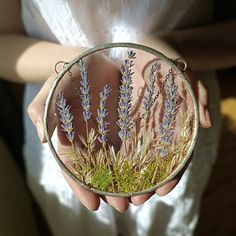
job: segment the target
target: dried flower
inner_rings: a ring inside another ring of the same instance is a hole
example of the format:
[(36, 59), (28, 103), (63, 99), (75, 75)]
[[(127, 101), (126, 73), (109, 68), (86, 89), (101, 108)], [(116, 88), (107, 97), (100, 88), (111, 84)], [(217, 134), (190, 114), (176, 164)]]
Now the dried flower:
[(98, 135), (98, 139), (104, 146), (107, 140), (107, 135), (106, 135), (108, 130), (107, 127), (108, 124), (110, 124), (105, 121), (105, 118), (108, 114), (108, 112), (106, 108), (105, 109), (106, 103), (107, 98), (111, 91), (111, 88), (107, 85), (106, 84), (103, 88), (102, 92), (99, 93), (100, 101), (99, 108), (97, 111), (97, 115), (98, 129), (99, 137)]
[(91, 101), (91, 97), (93, 97), (89, 94), (90, 86), (89, 87), (88, 73), (87, 68), (86, 68), (82, 59), (80, 59), (77, 64), (80, 70), (81, 79), (80, 83), (81, 85), (80, 89), (81, 93), (80, 98), (81, 96), (81, 104), (84, 111), (83, 112), (84, 120), (87, 122), (90, 118), (92, 114), (90, 111)]
[(135, 58), (136, 53), (134, 51), (130, 50), (129, 52), (128, 50), (128, 58), (131, 59), (135, 59), (136, 57)]
[(118, 104), (118, 114), (119, 118), (116, 124), (120, 127), (120, 131), (118, 133), (119, 137), (124, 141), (128, 139), (130, 136), (129, 128), (130, 126), (130, 119), (129, 115), (131, 107), (132, 92), (133, 88), (131, 85), (132, 83), (132, 76), (133, 72), (132, 72), (131, 68), (134, 64), (132, 59), (136, 58), (135, 57), (135, 52), (129, 50), (128, 55), (128, 59), (124, 60), (123, 65), (122, 63), (121, 71), (122, 75), (121, 84), (119, 88), (119, 95), (120, 93)]
[(62, 131), (66, 133), (66, 136), (71, 143), (73, 142), (74, 136), (73, 126), (72, 122), (73, 120), (73, 116), (70, 112), (71, 106), (69, 105), (67, 105), (66, 100), (64, 97), (64, 95), (61, 91), (59, 94), (57, 104), (56, 102), (58, 113), (59, 111), (60, 119), (61, 123)]
[(174, 131), (174, 123), (176, 118), (176, 114), (178, 109), (177, 92), (177, 86), (174, 82), (175, 77), (171, 69), (167, 75), (166, 74), (167, 82), (165, 86), (166, 97), (164, 101), (164, 113), (162, 121), (160, 125), (160, 143), (162, 146), (159, 151), (160, 157), (164, 157), (169, 154), (166, 148), (166, 147), (170, 145), (171, 143), (171, 139), (173, 135)]
[(154, 96), (153, 98), (155, 86), (157, 77), (156, 72), (157, 69), (159, 64), (160, 63), (156, 62), (152, 65), (149, 76), (149, 82), (146, 88), (144, 97), (143, 106), (145, 113), (144, 113), (146, 118), (150, 113), (150, 110), (154, 102)]

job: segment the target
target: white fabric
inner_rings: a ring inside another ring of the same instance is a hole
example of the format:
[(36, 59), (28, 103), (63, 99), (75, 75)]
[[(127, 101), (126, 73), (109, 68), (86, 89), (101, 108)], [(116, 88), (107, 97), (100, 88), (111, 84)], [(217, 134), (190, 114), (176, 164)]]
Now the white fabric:
[[(36, 131), (26, 114), (25, 117), (26, 136), (25, 141), (25, 156), (29, 186), (40, 205), (49, 224), (55, 236), (92, 235), (105, 235), (114, 236), (119, 234), (132, 236), (159, 235), (175, 236), (192, 235), (197, 222), (200, 200), (217, 153), (217, 149), (219, 133), (219, 97), (218, 86), (213, 72), (199, 73), (198, 77), (202, 79), (210, 93), (210, 106), (214, 120), (214, 127), (207, 130), (201, 129), (193, 160), (177, 187), (165, 197), (154, 196), (143, 205), (138, 207), (131, 205), (128, 211), (123, 214), (118, 213), (103, 202), (98, 212), (91, 212), (85, 209), (76, 198), (61, 175), (60, 170), (51, 154), (47, 144), (41, 145), (38, 139)], [(169, 30), (201, 24), (209, 19), (212, 8), (212, 1), (198, 0), (151, 0), (147, 1), (129, 0), (119, 0), (115, 1), (103, 0), (89, 0), (85, 1), (79, 0), (22, 0), (22, 12), (24, 24), (28, 35), (60, 43), (64, 45), (83, 46), (88, 47), (107, 42), (128, 41), (135, 42), (140, 35), (159, 30)], [(25, 112), (27, 106), (41, 87), (36, 85), (28, 85), (25, 94)]]

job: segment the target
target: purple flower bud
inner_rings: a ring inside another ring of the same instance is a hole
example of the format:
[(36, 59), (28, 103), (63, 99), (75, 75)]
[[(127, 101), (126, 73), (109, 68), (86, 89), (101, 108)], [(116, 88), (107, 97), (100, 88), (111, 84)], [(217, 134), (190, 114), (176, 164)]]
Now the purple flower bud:
[(111, 91), (111, 88), (107, 85), (106, 84), (103, 88), (102, 92), (99, 93), (100, 101), (99, 108), (97, 111), (98, 132), (99, 134), (98, 138), (99, 142), (101, 142), (104, 146), (107, 140), (107, 133), (108, 131), (107, 126), (109, 123), (105, 121), (105, 118), (108, 114), (108, 112), (106, 108), (105, 109), (106, 103), (106, 101)]
[(173, 73), (169, 73), (166, 77), (168, 79), (165, 88), (166, 97), (164, 103), (164, 113), (161, 124), (160, 125), (160, 145), (163, 146), (159, 149), (159, 153), (161, 157), (164, 157), (168, 155), (168, 150), (165, 148), (170, 145), (171, 145), (172, 139), (174, 132), (174, 125), (178, 108), (178, 102), (177, 97), (178, 95), (177, 90), (178, 88), (174, 81), (175, 77), (174, 77)]
[(133, 73), (131, 69), (131, 68), (134, 64), (132, 59), (134, 59), (136, 54), (132, 51), (128, 51), (128, 59), (125, 59), (122, 65), (121, 70), (122, 77), (121, 80), (121, 84), (119, 88), (119, 93), (118, 110), (118, 114), (119, 118), (117, 122), (118, 127), (119, 126), (120, 130), (118, 133), (120, 139), (124, 141), (127, 140), (130, 136), (129, 130), (130, 126), (130, 120), (129, 115), (131, 107), (132, 93), (133, 87), (131, 86), (132, 84), (132, 77)]
[(79, 68), (81, 77), (81, 81), (80, 82), (81, 86), (80, 88), (81, 94), (80, 96), (81, 100), (81, 104), (84, 111), (83, 112), (83, 116), (86, 123), (91, 117), (92, 113), (90, 112), (91, 100), (92, 96), (89, 94), (90, 90), (88, 77), (88, 73), (86, 68), (82, 59), (81, 58), (77, 64)]
[(156, 72), (158, 67), (161, 64), (158, 62), (156, 62), (152, 65), (149, 76), (149, 81), (147, 86), (146, 89), (144, 97), (143, 106), (145, 113), (146, 117), (148, 114), (149, 116), (150, 110), (154, 102), (154, 96), (153, 98), (155, 86), (157, 78)]
[(57, 104), (56, 102), (58, 112), (59, 112), (61, 124), (62, 131), (66, 133), (66, 136), (70, 142), (73, 142), (74, 138), (74, 134), (72, 120), (73, 122), (73, 116), (70, 112), (71, 106), (67, 105), (66, 100), (64, 97), (64, 95), (61, 91), (59, 94)]

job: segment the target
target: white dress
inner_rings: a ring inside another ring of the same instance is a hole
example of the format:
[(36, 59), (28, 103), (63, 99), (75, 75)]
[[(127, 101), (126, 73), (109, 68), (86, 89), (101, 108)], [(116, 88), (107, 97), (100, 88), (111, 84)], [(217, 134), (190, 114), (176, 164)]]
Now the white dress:
[[(154, 196), (144, 204), (138, 207), (131, 205), (128, 211), (123, 214), (117, 212), (105, 203), (101, 203), (99, 210), (95, 212), (91, 212), (84, 208), (74, 195), (61, 174), (60, 170), (49, 149), (47, 144), (41, 145), (37, 136), (36, 130), (26, 114), (26, 107), (34, 97), (40, 89), (40, 85), (27, 85), (25, 95), (25, 128), (26, 132), (24, 152), (27, 169), (28, 184), (32, 192), (42, 209), (52, 231), (55, 236), (94, 235), (106, 235), (113, 236), (118, 235), (135, 236), (158, 235), (188, 236), (192, 235), (197, 222), (201, 197), (211, 171), (212, 166), (216, 157), (219, 134), (219, 97), (218, 86), (213, 72), (199, 72), (199, 76), (210, 92), (210, 108), (213, 115), (214, 127), (206, 130), (201, 129), (193, 160), (176, 188), (169, 195), (162, 197)], [(160, 30), (170, 30), (189, 27), (207, 22), (210, 18), (213, 7), (213, 1), (197, 0), (147, 0), (143, 1), (133, 0), (86, 0), (22, 0), (22, 16), (26, 31), (31, 36), (60, 43), (65, 45), (91, 47), (102, 43), (124, 41), (135, 42), (140, 35)]]

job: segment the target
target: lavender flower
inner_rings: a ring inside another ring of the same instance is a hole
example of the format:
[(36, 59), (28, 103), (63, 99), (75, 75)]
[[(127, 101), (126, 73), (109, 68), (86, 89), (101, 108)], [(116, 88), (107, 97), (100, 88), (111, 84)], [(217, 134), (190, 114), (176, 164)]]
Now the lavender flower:
[(97, 111), (97, 117), (98, 127), (98, 131), (100, 135), (99, 137), (98, 135), (98, 139), (104, 146), (107, 140), (107, 135), (106, 135), (108, 130), (107, 127), (108, 123), (104, 120), (108, 113), (107, 109), (105, 108), (106, 104), (106, 102), (107, 98), (111, 91), (111, 88), (107, 85), (106, 84), (103, 88), (102, 92), (99, 93), (100, 101), (99, 108)]
[(152, 65), (149, 76), (149, 82), (146, 88), (145, 94), (144, 96), (143, 107), (145, 111), (145, 116), (149, 115), (150, 111), (151, 108), (154, 102), (154, 96), (153, 98), (155, 86), (156, 80), (156, 71), (159, 64), (160, 63), (156, 62)]
[(136, 57), (136, 53), (134, 51), (130, 50), (129, 52), (128, 50), (128, 58), (131, 59), (135, 59)]
[(81, 104), (84, 111), (83, 110), (83, 114), (85, 122), (87, 122), (90, 118), (92, 114), (90, 111), (91, 102), (91, 98), (92, 96), (88, 93), (90, 92), (90, 88), (88, 78), (88, 73), (87, 68), (86, 68), (82, 59), (81, 58), (77, 64), (80, 70), (81, 79), (80, 83), (81, 85), (80, 89), (81, 93), (80, 98), (81, 96)]
[(120, 93), (118, 104), (118, 114), (119, 118), (116, 124), (120, 127), (120, 131), (118, 133), (119, 137), (124, 141), (128, 139), (130, 136), (129, 130), (130, 124), (130, 119), (129, 115), (131, 107), (132, 92), (133, 88), (131, 85), (132, 83), (132, 76), (133, 72), (132, 72), (131, 68), (134, 64), (132, 59), (134, 59), (136, 54), (132, 51), (128, 51), (128, 59), (124, 60), (124, 63), (122, 64), (121, 71), (122, 76), (120, 88), (119, 86), (119, 95)]
[(59, 111), (60, 119), (61, 123), (62, 131), (66, 133), (66, 136), (71, 143), (73, 142), (74, 136), (73, 126), (72, 122), (73, 120), (73, 116), (70, 112), (71, 106), (66, 104), (66, 98), (65, 100), (64, 95), (61, 91), (59, 94), (57, 104), (56, 102), (58, 113)]
[(174, 78), (175, 78), (171, 70), (170, 73), (165, 77), (168, 79), (166, 84), (165, 87), (166, 94), (166, 98), (164, 102), (164, 115), (162, 121), (160, 125), (160, 143), (163, 147), (159, 150), (161, 157), (164, 157), (169, 154), (165, 147), (170, 145), (171, 143), (171, 139), (174, 133), (174, 123), (175, 121), (178, 108), (177, 93), (177, 86), (174, 82)]

